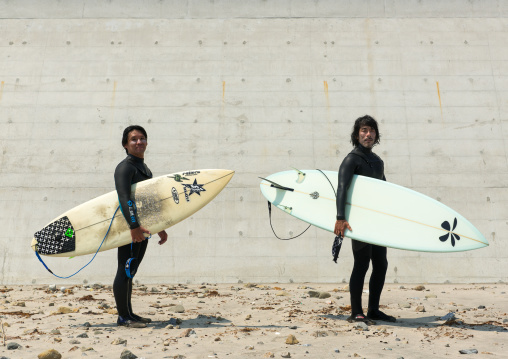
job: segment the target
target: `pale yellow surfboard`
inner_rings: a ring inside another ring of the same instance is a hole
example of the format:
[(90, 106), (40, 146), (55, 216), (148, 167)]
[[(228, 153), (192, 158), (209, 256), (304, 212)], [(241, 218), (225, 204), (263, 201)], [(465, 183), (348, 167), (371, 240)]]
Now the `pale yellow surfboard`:
[[(56, 218), (43, 228), (35, 233), (31, 246), (33, 250), (37, 250), (39, 254), (58, 257), (71, 257), (95, 253), (99, 247), (111, 223), (111, 229), (99, 251), (104, 251), (131, 243), (130, 229), (119, 208), (113, 220), (113, 215), (119, 204), (117, 192), (113, 191), (73, 208)], [(229, 182), (234, 175), (234, 171), (221, 169), (207, 169), (181, 172), (162, 176), (134, 184), (132, 188), (133, 198), (137, 207), (138, 218), (141, 225), (154, 234), (172, 226), (188, 217), (199, 210), (215, 198)]]

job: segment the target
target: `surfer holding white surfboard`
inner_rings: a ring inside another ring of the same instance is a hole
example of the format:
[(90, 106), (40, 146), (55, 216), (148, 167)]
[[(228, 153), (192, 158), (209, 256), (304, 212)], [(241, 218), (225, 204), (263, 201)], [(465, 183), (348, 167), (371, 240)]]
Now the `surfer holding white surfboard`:
[[(381, 320), (395, 323), (396, 318), (388, 315), (379, 310), (379, 303), (385, 280), (388, 264), (386, 247), (359, 241), (351, 239), (354, 259), (354, 265), (350, 279), (351, 316), (347, 320), (351, 322), (358, 321)], [(355, 174), (385, 181), (384, 164), (380, 157), (372, 152), (372, 148), (380, 142), (380, 136), (376, 120), (368, 115), (356, 119), (351, 136), (351, 141), (354, 148), (344, 159), (339, 169), (337, 195), (336, 200), (337, 214), (334, 232), (339, 237), (344, 236), (346, 230), (353, 231), (346, 218), (346, 203), (347, 191)], [(369, 295), (367, 316), (365, 316), (362, 307), (362, 294), (365, 277), (371, 261), (373, 268), (369, 284)]]
[[(131, 302), (132, 290), (132, 279), (143, 258), (146, 251), (148, 241), (144, 234), (151, 235), (149, 231), (140, 224), (138, 219), (135, 200), (131, 194), (131, 185), (152, 178), (152, 173), (144, 162), (144, 155), (147, 145), (147, 132), (140, 126), (134, 125), (126, 128), (123, 133), (122, 144), (126, 151), (127, 156), (117, 167), (115, 171), (115, 184), (122, 213), (130, 228), (132, 243), (118, 247), (118, 267), (113, 286), (113, 291), (118, 313), (117, 325), (135, 328), (144, 328), (152, 319), (141, 317), (133, 313)], [(158, 233), (160, 239), (159, 244), (164, 244), (167, 240), (167, 234), (164, 230)]]

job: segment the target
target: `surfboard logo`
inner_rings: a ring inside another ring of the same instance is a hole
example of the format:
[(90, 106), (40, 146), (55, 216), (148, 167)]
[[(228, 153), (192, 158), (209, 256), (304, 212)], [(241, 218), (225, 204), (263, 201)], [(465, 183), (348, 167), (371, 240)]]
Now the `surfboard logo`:
[(454, 247), (455, 246), (455, 242), (456, 240), (460, 240), (460, 236), (452, 232), (456, 229), (457, 223), (457, 218), (454, 218), (453, 228), (451, 228), (450, 224), (448, 221), (444, 221), (441, 225), (441, 227), (447, 231), (448, 231), (448, 233), (444, 235), (439, 237), (440, 241), (444, 242), (448, 240), (449, 236), (450, 237), (452, 246)]
[(177, 182), (183, 182), (183, 180), (189, 180), (189, 179), (181, 175), (177, 174), (173, 175), (175, 176), (168, 176), (168, 178), (172, 178), (173, 179)]
[(189, 198), (193, 193), (197, 193), (200, 197), (200, 193), (206, 191), (203, 187), (203, 185), (198, 184), (196, 178), (193, 183), (194, 184), (183, 184), (184, 188), (184, 189), (188, 189), (190, 190), (189, 194)]
[(172, 189), (172, 195), (173, 199), (176, 204), (179, 204), (179, 196), (178, 192), (174, 186)]
[(319, 193), (316, 191), (314, 192), (309, 194), (311, 198), (316, 199), (320, 198), (319, 197)]

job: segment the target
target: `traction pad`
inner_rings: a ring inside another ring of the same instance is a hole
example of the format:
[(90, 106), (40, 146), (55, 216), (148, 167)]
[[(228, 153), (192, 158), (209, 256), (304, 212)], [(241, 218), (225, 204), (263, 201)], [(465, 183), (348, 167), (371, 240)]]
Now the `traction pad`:
[(41, 254), (45, 255), (71, 252), (75, 250), (75, 231), (68, 217), (64, 216), (50, 224), (34, 234), (34, 236), (38, 243), (36, 250)]

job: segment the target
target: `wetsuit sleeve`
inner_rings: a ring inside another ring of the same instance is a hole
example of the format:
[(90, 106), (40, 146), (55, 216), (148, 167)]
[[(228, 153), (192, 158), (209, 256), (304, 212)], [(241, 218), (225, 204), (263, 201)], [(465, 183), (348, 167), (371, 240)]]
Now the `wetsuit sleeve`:
[(339, 169), (338, 176), (338, 181), (336, 202), (337, 212), (337, 220), (345, 220), (345, 207), (346, 201), (347, 191), (350, 185), (357, 166), (354, 160), (354, 156), (348, 155), (343, 161)]
[(115, 185), (119, 200), (121, 211), (130, 228), (133, 229), (140, 227), (139, 221), (138, 221), (134, 202), (131, 198), (131, 188), (132, 180), (136, 172), (134, 167), (125, 162), (121, 162), (117, 167), (114, 175)]

